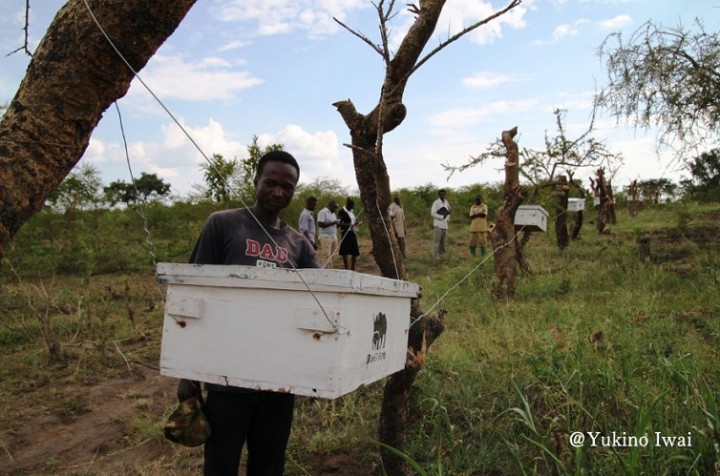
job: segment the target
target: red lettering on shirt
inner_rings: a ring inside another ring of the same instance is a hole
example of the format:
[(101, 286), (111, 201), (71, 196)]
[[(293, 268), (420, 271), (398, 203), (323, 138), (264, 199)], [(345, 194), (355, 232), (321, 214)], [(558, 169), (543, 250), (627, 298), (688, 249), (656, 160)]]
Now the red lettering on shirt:
[(248, 239), (246, 241), (246, 255), (248, 256), (252, 256), (256, 257), (259, 255), (260, 251), (260, 243), (254, 240)]
[(246, 255), (248, 256), (257, 257), (266, 260), (272, 260), (281, 263), (286, 263), (288, 260), (288, 251), (285, 247), (275, 246), (275, 247), (270, 244), (261, 245), (261, 243), (255, 240), (250, 239), (246, 239)]
[(275, 260), (275, 255), (270, 244), (265, 244), (263, 247), (259, 257), (263, 259), (274, 260)]

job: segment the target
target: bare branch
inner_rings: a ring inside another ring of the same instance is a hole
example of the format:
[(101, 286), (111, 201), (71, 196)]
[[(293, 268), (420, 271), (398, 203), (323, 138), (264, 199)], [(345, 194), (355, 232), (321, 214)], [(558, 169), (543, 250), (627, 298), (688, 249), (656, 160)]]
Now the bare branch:
[(382, 56), (384, 56), (382, 48), (375, 44), (370, 40), (363, 34), (354, 30), (335, 17), (332, 19), (342, 27), (361, 40), (367, 44), (375, 51)]
[(512, 0), (507, 6), (488, 17), (464, 29), (441, 43), (424, 57), (418, 61), (408, 74), (408, 77), (413, 73), (432, 57), (438, 53), (450, 44), (456, 41), (465, 35), (501, 16), (522, 3), (522, 0)]
[(30, 4), (30, 0), (26, 0), (25, 13), (24, 36), (24, 45), (17, 48), (6, 55), (6, 57), (11, 55), (20, 51), (24, 51), (28, 56), (32, 57), (32, 53), (29, 49), (29, 18)]

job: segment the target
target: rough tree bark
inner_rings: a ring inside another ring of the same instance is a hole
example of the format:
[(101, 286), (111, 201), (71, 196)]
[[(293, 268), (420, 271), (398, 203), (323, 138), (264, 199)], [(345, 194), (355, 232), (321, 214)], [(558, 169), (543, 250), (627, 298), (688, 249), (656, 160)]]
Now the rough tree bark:
[(496, 278), (492, 288), (492, 296), (496, 299), (511, 298), (515, 293), (515, 276), (518, 259), (517, 253), (520, 248), (520, 244), (516, 236), (514, 221), (515, 213), (524, 199), (519, 182), (519, 156), (518, 147), (514, 139), (517, 133), (517, 126), (509, 130), (503, 131), (501, 135), (502, 143), (507, 148), (505, 168), (504, 201), (497, 211), (496, 222), (490, 234), (495, 252), (494, 259)]
[(598, 209), (598, 214), (596, 226), (599, 233), (604, 234), (609, 232), (609, 226), (616, 223), (614, 204), (614, 200), (610, 182), (605, 180), (604, 169), (601, 167), (596, 170), (596, 179), (590, 178), (591, 187), (595, 196), (599, 198), (599, 204), (596, 208)]
[[(0, 125), (0, 260), (4, 254), (8, 243), (24, 223), (41, 208), (46, 199), (78, 162), (89, 144), (91, 134), (107, 108), (116, 100), (125, 95), (134, 76), (100, 31), (82, 0), (70, 0), (58, 12), (34, 54), (18, 91), (9, 105)], [(148, 2), (144, 0), (88, 0), (91, 9), (110, 38), (136, 71), (141, 69), (181, 22), (196, 0), (178, 0), (170, 2)]]

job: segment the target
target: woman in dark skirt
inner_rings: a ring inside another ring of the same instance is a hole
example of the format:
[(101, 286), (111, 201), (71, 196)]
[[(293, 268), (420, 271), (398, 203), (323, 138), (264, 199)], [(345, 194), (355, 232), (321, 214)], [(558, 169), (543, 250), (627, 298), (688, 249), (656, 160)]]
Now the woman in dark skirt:
[(356, 222), (355, 216), (353, 212), (354, 202), (351, 198), (347, 198), (346, 204), (338, 213), (339, 228), (341, 234), (340, 238), (339, 253), (342, 256), (345, 269), (350, 270), (355, 270), (356, 259), (359, 254), (359, 247), (355, 231), (360, 222)]

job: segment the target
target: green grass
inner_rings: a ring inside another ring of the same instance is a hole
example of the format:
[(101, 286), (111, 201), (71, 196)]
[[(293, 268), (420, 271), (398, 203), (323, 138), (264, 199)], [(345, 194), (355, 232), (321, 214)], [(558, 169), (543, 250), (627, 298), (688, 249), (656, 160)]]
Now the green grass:
[[(554, 233), (534, 234), (524, 251), (533, 273), (518, 273), (516, 298), (498, 302), (489, 297), (494, 277), (492, 259), (468, 276), (480, 258), (472, 260), (465, 245), (466, 226), (458, 222), (450, 230), (449, 257), (439, 263), (431, 257), (431, 235), (425, 228), (409, 235), (412, 244), (408, 268), (410, 279), (422, 285), (424, 309), (436, 305), (448, 310), (445, 333), (431, 346), (426, 365), (420, 373), (413, 391), (405, 454), (420, 474), (440, 475), (591, 474), (715, 474), (720, 466), (720, 245), (720, 206), (678, 204), (647, 208), (633, 219), (621, 209), (612, 234), (601, 237), (587, 220), (580, 237), (562, 252), (554, 244)], [(146, 266), (130, 261), (122, 274), (99, 274), (75, 264), (80, 272), (59, 280), (43, 277), (47, 290), (45, 302), (36, 295), (42, 264), (57, 263), (59, 273), (78, 260), (78, 248), (69, 246), (70, 258), (48, 254), (17, 254), (22, 250), (37, 250), (39, 246), (27, 241), (7, 254), (9, 263), (25, 263), (30, 275), (19, 282), (4, 269), (0, 327), (0, 375), (4, 383), (0, 396), (0, 413), (14, 404), (23, 391), (44, 385), (59, 387), (62, 379), (95, 378), (123, 370), (128, 363), (112, 349), (114, 341), (131, 340), (139, 328), (148, 339), (125, 357), (153, 361), (158, 357), (162, 315), (159, 293)], [(349, 455), (369, 468), (379, 464), (380, 445), (376, 440), (382, 382), (333, 401), (300, 398), (289, 450), (288, 475), (311, 475), (319, 457), (330, 454)], [(52, 301), (51, 333), (62, 343), (67, 366), (58, 372), (48, 361), (38, 318), (26, 304), (33, 298), (36, 309)], [(647, 446), (583, 445), (575, 449), (568, 440), (574, 432), (649, 438)], [(138, 400), (138, 418), (126, 421), (128, 446), (153, 438), (157, 423)], [(655, 434), (689, 438), (691, 446), (655, 447)], [(81, 413), (83, 401), (60, 395), (56, 407), (67, 414)], [(180, 452), (172, 470), (181, 472), (195, 453)], [(180, 255), (179, 246), (159, 251), (162, 256)], [(164, 474), (151, 464), (144, 474)], [(172, 241), (166, 230), (160, 240)]]

